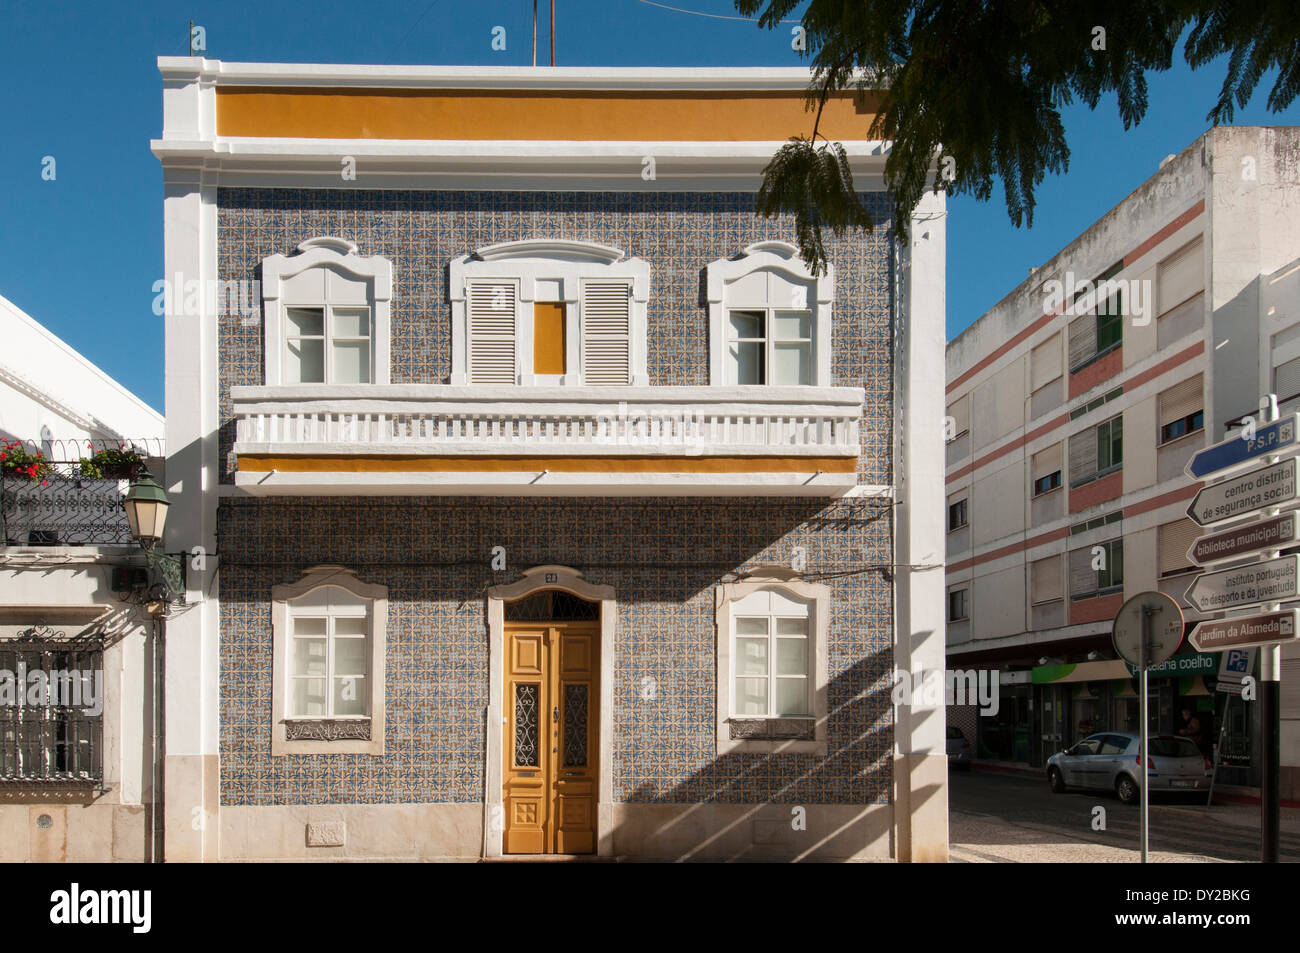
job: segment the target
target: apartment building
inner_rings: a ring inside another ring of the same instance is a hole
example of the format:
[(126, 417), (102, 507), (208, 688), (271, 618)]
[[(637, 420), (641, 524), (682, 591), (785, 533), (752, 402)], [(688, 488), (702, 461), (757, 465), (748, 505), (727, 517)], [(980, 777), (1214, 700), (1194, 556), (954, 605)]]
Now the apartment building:
[[(1295, 128), (1214, 128), (1160, 166), (1158, 171), (947, 345), (947, 652), (949, 667), (1001, 670), (1001, 705), (997, 716), (977, 717), (969, 705), (948, 710), (983, 757), (1036, 764), (1091, 730), (1137, 730), (1136, 682), (1112, 649), (1111, 621), (1126, 597), (1156, 589), (1178, 600), (1189, 623), (1201, 618), (1184, 598), (1194, 568), (1185, 554), (1200, 532), (1184, 511), (1200, 485), (1183, 470), (1193, 452), (1224, 437), (1233, 421), (1258, 411), (1260, 395), (1277, 390), (1288, 409), (1300, 403), (1300, 333), (1295, 262), (1300, 253), (1300, 139)], [(1169, 732), (1185, 725), (1184, 708), (1201, 722), (1205, 750), (1220, 739), (1226, 703), (1215, 691), (1219, 655), (1199, 656), (1185, 642), (1177, 658), (1151, 676), (1152, 728)], [(1223, 746), (1232, 781), (1251, 783), (1252, 711), (1238, 702), (1227, 709)], [(1300, 765), (1300, 735), (1291, 721), (1284, 736), (1284, 763)]]
[(109, 471), (102, 452), (133, 448), (156, 468), (162, 463), (163, 417), (17, 306), (0, 298), (0, 444), (0, 861), (73, 862), (143, 861), (162, 856), (156, 783), (161, 750), (155, 743), (161, 623), (144, 608), (151, 591), (145, 557), (131, 537), (123, 500), (128, 481)]
[(886, 144), (866, 141), (871, 97), (831, 97), (821, 129), (844, 143), (877, 229), (832, 243), (830, 271), (814, 275), (796, 254), (790, 222), (756, 217), (753, 204), (765, 162), (805, 122), (806, 69), (548, 69), (279, 65), (162, 57), (165, 127), (153, 146), (165, 178), (166, 273), (219, 291), (167, 312), (168, 550), (202, 546), (212, 559), (187, 577), (189, 611), (168, 620), (167, 683), (192, 689), (167, 698), (166, 831), (168, 860), (478, 858), (549, 853), (668, 858), (947, 858), (946, 767), (938, 702), (892, 705), (892, 670), (942, 667), (941, 435), (925, 423), (943, 415), (936, 351), (942, 338), (944, 246), (941, 198), (928, 199), (908, 245), (893, 242), (881, 180)]

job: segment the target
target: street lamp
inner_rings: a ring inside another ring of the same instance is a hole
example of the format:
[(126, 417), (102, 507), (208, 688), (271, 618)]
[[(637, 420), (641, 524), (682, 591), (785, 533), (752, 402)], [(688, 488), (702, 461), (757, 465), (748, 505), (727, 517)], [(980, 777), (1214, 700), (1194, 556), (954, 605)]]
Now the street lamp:
[(162, 539), (167, 512), (170, 503), (164, 490), (145, 469), (131, 484), (123, 502), (132, 538), (139, 542), (146, 551), (151, 550), (154, 545)]
[(164, 553), (155, 553), (154, 548), (162, 539), (168, 509), (170, 504), (166, 492), (145, 469), (133, 480), (123, 501), (131, 536), (144, 550), (148, 566), (161, 575), (169, 600), (184, 596), (184, 574), (182, 561)]

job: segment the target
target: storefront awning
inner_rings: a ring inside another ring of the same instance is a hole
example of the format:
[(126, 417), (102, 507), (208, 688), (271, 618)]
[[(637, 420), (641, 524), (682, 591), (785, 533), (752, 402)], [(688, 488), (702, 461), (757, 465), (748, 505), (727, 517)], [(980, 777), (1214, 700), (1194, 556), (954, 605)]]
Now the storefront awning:
[(1089, 662), (1052, 665), (1035, 667), (1032, 671), (1032, 684), (1051, 684), (1090, 681), (1103, 681), (1121, 679), (1129, 679), (1131, 676), (1125, 663), (1121, 660), (1104, 660)]

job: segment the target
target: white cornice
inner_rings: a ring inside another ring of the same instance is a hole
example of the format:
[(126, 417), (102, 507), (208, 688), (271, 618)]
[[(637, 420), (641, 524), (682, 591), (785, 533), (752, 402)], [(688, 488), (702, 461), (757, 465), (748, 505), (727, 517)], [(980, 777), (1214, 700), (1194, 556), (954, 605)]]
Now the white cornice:
[(805, 90), (813, 77), (808, 67), (576, 67), (454, 66), (256, 63), (230, 63), (198, 57), (165, 57), (158, 57), (158, 69), (167, 80), (198, 80), (218, 85), (273, 86), (541, 90)]
[[(784, 142), (673, 142), (374, 140), (219, 138), (211, 140), (154, 140), (150, 147), (161, 161), (167, 181), (178, 181), (202, 171), (207, 182), (223, 186), (341, 188), (479, 188), (503, 190), (562, 189), (620, 191), (757, 191), (765, 167)], [(889, 143), (874, 141), (843, 143), (859, 191), (881, 190)], [(655, 178), (643, 178), (646, 157), (654, 158)], [(356, 178), (342, 178), (343, 158), (348, 157)]]

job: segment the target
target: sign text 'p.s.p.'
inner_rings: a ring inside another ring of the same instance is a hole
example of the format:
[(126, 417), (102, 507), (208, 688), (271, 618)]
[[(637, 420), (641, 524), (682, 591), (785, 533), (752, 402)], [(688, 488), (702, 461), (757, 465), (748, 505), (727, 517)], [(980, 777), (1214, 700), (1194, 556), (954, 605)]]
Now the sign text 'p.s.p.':
[(1191, 457), (1185, 468), (1187, 475), (1199, 479), (1255, 461), (1262, 457), (1283, 452), (1297, 444), (1297, 425), (1300, 415), (1290, 414), (1275, 421), (1258, 426), (1251, 435), (1245, 433), (1232, 437), (1199, 451)]

